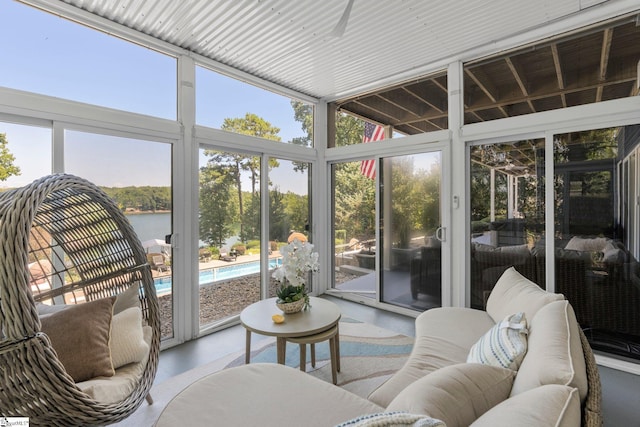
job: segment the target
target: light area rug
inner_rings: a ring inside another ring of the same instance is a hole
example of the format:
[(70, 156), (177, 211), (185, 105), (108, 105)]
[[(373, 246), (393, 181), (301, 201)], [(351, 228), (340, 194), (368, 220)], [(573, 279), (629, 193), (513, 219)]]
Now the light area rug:
[[(374, 325), (343, 317), (340, 321), (340, 362), (341, 370), (338, 374), (338, 386), (365, 398), (374, 390), (404, 365), (413, 346), (414, 339)], [(178, 375), (152, 387), (151, 392), (154, 402), (152, 406), (144, 402), (134, 414), (127, 419), (114, 425), (121, 426), (153, 426), (167, 404), (185, 388), (200, 378), (227, 368), (243, 365), (245, 360), (245, 352), (241, 351), (221, 358)], [(328, 382), (332, 381), (328, 342), (316, 343), (316, 367), (312, 367), (310, 361), (310, 351), (307, 350), (307, 373)], [(252, 344), (251, 363), (276, 363), (276, 349), (275, 338), (270, 337)], [(299, 368), (299, 345), (288, 343), (286, 355), (286, 365)]]

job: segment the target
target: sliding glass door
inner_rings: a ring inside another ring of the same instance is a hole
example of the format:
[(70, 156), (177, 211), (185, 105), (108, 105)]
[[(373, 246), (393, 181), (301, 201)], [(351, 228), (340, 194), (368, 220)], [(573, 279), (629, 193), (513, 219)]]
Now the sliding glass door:
[(421, 311), (440, 306), (442, 302), (442, 241), (445, 237), (441, 219), (441, 172), (442, 156), (440, 151), (381, 158), (379, 199), (380, 211), (380, 242), (379, 247), (381, 270), (380, 300), (393, 305)]
[(173, 290), (172, 249), (167, 237), (172, 235), (172, 145), (166, 143), (71, 130), (66, 130), (64, 140), (64, 158), (65, 172), (80, 176), (100, 186), (120, 207), (131, 223), (147, 254), (148, 261), (151, 266), (161, 310), (161, 338), (166, 339), (174, 336), (173, 306)]
[(260, 210), (260, 156), (202, 148), (200, 152), (199, 193), (199, 248), (198, 277), (200, 324), (201, 329), (237, 315), (248, 305), (261, 299), (260, 262), (261, 235)]
[(441, 196), (442, 188), (442, 153), (437, 151), (350, 162), (332, 164), (334, 259), (333, 280), (335, 292), (347, 293), (360, 298), (366, 298), (413, 310), (421, 311), (442, 305), (442, 241), (446, 238), (442, 222)]

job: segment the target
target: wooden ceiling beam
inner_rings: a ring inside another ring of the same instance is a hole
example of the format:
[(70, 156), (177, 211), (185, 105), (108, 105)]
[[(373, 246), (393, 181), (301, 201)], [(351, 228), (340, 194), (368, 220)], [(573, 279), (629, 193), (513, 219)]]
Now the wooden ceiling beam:
[(438, 112), (442, 113), (443, 111), (442, 109), (438, 107), (433, 103), (423, 97), (420, 96), (412, 91), (406, 87), (401, 88), (410, 95), (416, 98)]
[(387, 95), (386, 97), (384, 93), (382, 93), (375, 96), (379, 98), (379, 99), (392, 105), (403, 111), (404, 111), (415, 117), (420, 117), (420, 114), (419, 114), (405, 106), (397, 102), (396, 102), (389, 97)]
[(599, 80), (603, 82), (607, 80), (607, 73), (610, 53), (613, 36), (613, 28), (608, 28), (603, 31), (603, 39), (601, 52), (600, 63)]
[(551, 50), (557, 77), (558, 87), (561, 91), (565, 89), (565, 83), (566, 79), (565, 79), (563, 71), (560, 57), (557, 45), (556, 43), (551, 45)]
[[(601, 82), (605, 82), (607, 78), (607, 75), (609, 59), (611, 49), (611, 45), (613, 37), (613, 28), (608, 28), (603, 31), (602, 49), (601, 47), (600, 63), (598, 80)], [(596, 102), (601, 102), (602, 100), (603, 88), (601, 84), (597, 89), (596, 98)]]
[(529, 98), (530, 94), (527, 88), (527, 84), (524, 80), (523, 73), (520, 68), (511, 57), (506, 57), (505, 60), (506, 63), (517, 83), (523, 95), (526, 99), (526, 101), (533, 114), (536, 110), (532, 102)]
[(497, 90), (490, 82), (488, 77), (478, 69), (472, 72), (469, 68), (465, 68), (465, 72), (476, 84), (494, 104), (497, 102)]

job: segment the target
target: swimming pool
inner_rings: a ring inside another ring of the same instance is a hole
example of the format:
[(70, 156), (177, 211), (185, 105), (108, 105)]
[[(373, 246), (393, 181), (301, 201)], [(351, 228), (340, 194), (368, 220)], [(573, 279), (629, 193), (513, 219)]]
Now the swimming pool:
[[(253, 261), (251, 262), (241, 263), (207, 269), (199, 271), (199, 284), (200, 286), (251, 274), (255, 274), (260, 272), (260, 261)], [(154, 279), (157, 295), (163, 295), (171, 292), (172, 286), (172, 276)], [(281, 258), (269, 259), (269, 270), (281, 266), (282, 262)]]

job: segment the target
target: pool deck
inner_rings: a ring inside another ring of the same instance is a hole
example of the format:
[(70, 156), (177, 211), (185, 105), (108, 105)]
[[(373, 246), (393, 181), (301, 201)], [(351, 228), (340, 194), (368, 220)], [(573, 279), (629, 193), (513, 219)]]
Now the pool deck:
[[(235, 260), (227, 261), (216, 259), (212, 259), (206, 262), (199, 262), (199, 270), (205, 270), (212, 269), (217, 267), (221, 267), (245, 263), (249, 262), (260, 261), (260, 254), (256, 254), (254, 255), (239, 255)], [(171, 271), (167, 271), (159, 272), (152, 269), (152, 274), (154, 278), (159, 277), (164, 277), (171, 276)], [(269, 255), (269, 259), (277, 258), (281, 256), (279, 251), (275, 251)]]

